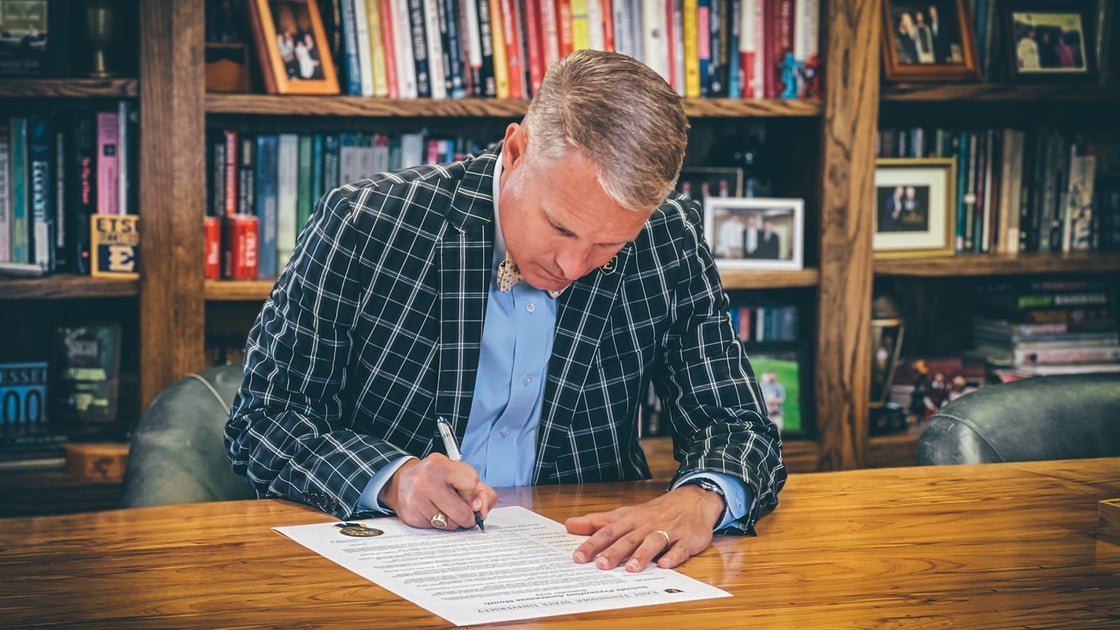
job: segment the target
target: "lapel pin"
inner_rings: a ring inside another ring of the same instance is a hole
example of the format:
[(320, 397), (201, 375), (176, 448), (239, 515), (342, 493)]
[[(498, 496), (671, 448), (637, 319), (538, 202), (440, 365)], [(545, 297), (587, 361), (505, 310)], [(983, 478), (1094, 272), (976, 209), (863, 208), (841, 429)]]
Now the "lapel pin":
[(617, 267), (618, 258), (616, 254), (610, 261), (601, 266), (601, 271), (606, 274), (612, 274)]

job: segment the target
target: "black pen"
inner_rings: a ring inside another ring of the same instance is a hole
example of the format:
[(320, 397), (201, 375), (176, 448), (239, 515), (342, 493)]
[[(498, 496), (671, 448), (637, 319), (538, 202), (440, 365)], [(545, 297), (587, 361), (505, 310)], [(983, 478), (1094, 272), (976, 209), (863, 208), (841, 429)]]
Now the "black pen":
[[(453, 461), (458, 462), (462, 460), (462, 456), (455, 439), (455, 437), (448, 422), (441, 416), (436, 418), (438, 432), (443, 442), (445, 450), (449, 459)], [(479, 511), (474, 511), (475, 522), (481, 531), (485, 532), (484, 522)]]

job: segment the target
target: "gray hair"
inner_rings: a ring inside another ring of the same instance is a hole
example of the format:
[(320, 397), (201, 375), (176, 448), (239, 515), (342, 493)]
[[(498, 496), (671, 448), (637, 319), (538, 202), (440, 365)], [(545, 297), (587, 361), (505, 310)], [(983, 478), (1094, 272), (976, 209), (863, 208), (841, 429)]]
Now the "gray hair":
[(685, 152), (688, 124), (679, 95), (652, 69), (630, 57), (616, 53), (591, 50), (577, 50), (555, 64), (548, 70), (537, 93), (530, 104), (522, 125), (529, 131), (526, 158), (531, 164), (540, 159), (558, 159), (572, 147), (581, 150), (597, 167), (599, 184), (611, 199), (628, 209), (650, 212), (664, 201), (677, 180)]

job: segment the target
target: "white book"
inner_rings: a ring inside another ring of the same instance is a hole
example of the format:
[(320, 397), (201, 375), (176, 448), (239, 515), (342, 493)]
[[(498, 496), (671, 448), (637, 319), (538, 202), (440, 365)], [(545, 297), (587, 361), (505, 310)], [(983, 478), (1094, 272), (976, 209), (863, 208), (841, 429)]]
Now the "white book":
[(419, 133), (405, 133), (401, 135), (400, 151), (401, 153), (401, 168), (409, 168), (422, 165), (424, 162), (423, 139), (425, 134)]
[[(473, 80), (481, 80), (481, 70), (483, 62), (481, 33), (478, 18), (478, 12), (475, 0), (459, 0), (459, 9), (461, 28), (463, 32), (461, 39), (465, 53), (465, 67), (469, 69), (469, 74)], [(471, 90), (480, 89), (472, 85)], [(474, 96), (473, 92), (467, 96)]]
[(278, 271), (285, 268), (293, 252), (297, 235), (297, 217), (298, 175), (299, 164), (298, 155), (299, 136), (295, 134), (280, 134), (278, 146), (277, 171), (277, 257)]
[(1021, 130), (1014, 130), (1010, 135), (1010, 162), (1008, 172), (1008, 177), (1003, 184), (1008, 190), (1008, 218), (1005, 231), (1006, 241), (1001, 248), (1004, 253), (1013, 254), (1019, 253), (1021, 227), (1020, 226), (1020, 211), (1022, 188), (1023, 151), (1025, 132)]
[(595, 50), (604, 50), (605, 46), (605, 40), (603, 27), (602, 6), (599, 0), (587, 0), (586, 5), (588, 29), (588, 48)]
[(117, 143), (118, 170), (119, 176), (117, 182), (118, 188), (119, 214), (136, 214), (136, 208), (131, 208), (128, 202), (129, 196), (128, 192), (129, 154), (129, 112), (130, 108), (128, 101), (122, 100), (118, 102), (118, 117), (119, 123), (117, 129), (118, 138)]
[(426, 42), (430, 82), (432, 98), (440, 99), (447, 98), (447, 90), (446, 77), (448, 69), (444, 67), (442, 37), (439, 22), (439, 10), (438, 3), (442, 0), (424, 0), (423, 4), (424, 22), (424, 30)]
[(371, 54), (367, 13), (365, 0), (341, 0), (350, 4), (355, 24), (355, 32), (361, 90), (361, 96), (370, 97), (374, 96)]
[(555, 0), (540, 0), (539, 5), (543, 57), (546, 70), (559, 60), (559, 25), (557, 20)]
[[(613, 0), (612, 5), (615, 51), (621, 54), (636, 58), (640, 58), (633, 42), (632, 14), (627, 0)], [(546, 4), (555, 10), (555, 0), (542, 0), (542, 11), (546, 9)]]
[(418, 97), (417, 81), (415, 63), (411, 41), (411, 26), (409, 20), (408, 0), (391, 0), (390, 6), (392, 22), (397, 39), (395, 41), (395, 55), (400, 99), (414, 99)]
[(818, 54), (819, 48), (819, 9), (818, 0), (796, 0), (794, 10), (794, 32), (793, 51), (795, 59), (799, 61), (808, 61), (812, 55)]
[(6, 120), (0, 120), (0, 262), (11, 262), (11, 244), (10, 240), (11, 226), (9, 168), (9, 155), (10, 149), (8, 124)]
[(644, 2), (641, 6), (641, 19), (643, 62), (659, 74), (667, 81), (671, 80), (669, 69), (668, 46), (666, 38), (667, 16), (664, 3)]
[(755, 48), (753, 78), (753, 98), (765, 98), (765, 75), (767, 70), (764, 63), (766, 39), (766, 32), (764, 14), (763, 0), (750, 0), (752, 4), (752, 29), (754, 33)]

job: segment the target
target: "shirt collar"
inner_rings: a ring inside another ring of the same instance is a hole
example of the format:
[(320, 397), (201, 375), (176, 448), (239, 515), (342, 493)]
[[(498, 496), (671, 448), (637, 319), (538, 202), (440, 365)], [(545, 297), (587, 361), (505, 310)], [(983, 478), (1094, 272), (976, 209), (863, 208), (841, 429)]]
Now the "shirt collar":
[(494, 256), (493, 260), (495, 264), (505, 258), (507, 249), (501, 227), (499, 212), (500, 179), (503, 169), (502, 154), (500, 151), (495, 160), (493, 176), (492, 194), (493, 200), (493, 208), (495, 231)]

